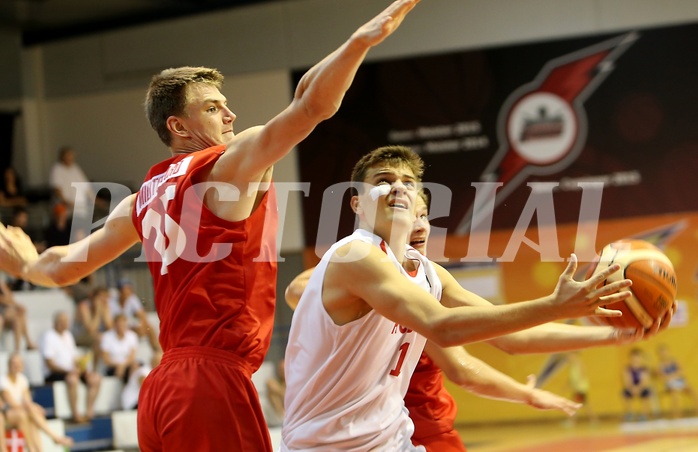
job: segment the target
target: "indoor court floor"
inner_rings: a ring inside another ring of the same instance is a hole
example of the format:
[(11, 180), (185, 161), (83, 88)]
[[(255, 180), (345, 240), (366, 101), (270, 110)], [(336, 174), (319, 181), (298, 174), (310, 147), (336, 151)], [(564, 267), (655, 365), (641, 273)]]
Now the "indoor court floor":
[(458, 429), (466, 445), (469, 452), (635, 452), (698, 452), (698, 417), (673, 420), (660, 420), (644, 422), (624, 423), (616, 421), (601, 421), (593, 425), (581, 420), (573, 426), (568, 423), (554, 422), (535, 424), (519, 424), (488, 426), (464, 426)]

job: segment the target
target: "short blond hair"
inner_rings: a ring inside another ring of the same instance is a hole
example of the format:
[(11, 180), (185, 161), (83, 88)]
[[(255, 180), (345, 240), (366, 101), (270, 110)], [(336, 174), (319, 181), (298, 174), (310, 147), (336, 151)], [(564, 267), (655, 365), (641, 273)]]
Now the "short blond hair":
[(405, 146), (392, 145), (380, 147), (363, 156), (356, 164), (353, 169), (351, 176), (351, 181), (355, 189), (358, 183), (364, 182), (369, 168), (381, 164), (386, 163), (392, 166), (398, 166), (405, 165), (412, 171), (417, 181), (420, 182), (424, 171), (424, 161), (410, 148)]
[(187, 88), (191, 85), (197, 83), (209, 84), (220, 90), (223, 84), (224, 76), (216, 69), (201, 67), (192, 67), (187, 66), (183, 67), (166, 69), (152, 77), (144, 104), (146, 115), (152, 127), (157, 133), (162, 142), (169, 146), (172, 138), (167, 127), (167, 119), (171, 116), (175, 116), (183, 114), (187, 101)]

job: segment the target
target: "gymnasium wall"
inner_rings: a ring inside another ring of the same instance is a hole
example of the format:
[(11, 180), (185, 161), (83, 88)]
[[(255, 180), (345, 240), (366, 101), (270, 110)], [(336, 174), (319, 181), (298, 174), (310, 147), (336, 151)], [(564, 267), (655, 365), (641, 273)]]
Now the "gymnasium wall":
[[(0, 84), (11, 91), (1, 96), (0, 108), (22, 110), (23, 115), (15, 145), (15, 164), (29, 185), (43, 184), (60, 145), (74, 145), (81, 165), (92, 179), (136, 186), (150, 165), (168, 155), (143, 117), (141, 103), (150, 75), (166, 66), (201, 65), (219, 67), (226, 75), (225, 93), (238, 117), (236, 130), (267, 121), (288, 103), (293, 89), (292, 73), (311, 65), (344, 41), (359, 24), (373, 16), (388, 0), (301, 0), (266, 4), (64, 40), (16, 51), (17, 35), (9, 32), (0, 52), (11, 57), (10, 71), (0, 74)], [(369, 63), (391, 62), (480, 50), (516, 49), (518, 45), (552, 43), (562, 51), (540, 59), (542, 63), (577, 48), (567, 40), (581, 39), (580, 49), (634, 30), (687, 26), (698, 21), (698, 4), (693, 0), (516, 0), (423, 0), (396, 34), (369, 54)], [(679, 221), (684, 227), (667, 248), (680, 263), (679, 294), (688, 313), (695, 309), (696, 223), (692, 209), (679, 216), (667, 204), (665, 211), (647, 216), (609, 217), (595, 244)], [(616, 413), (620, 410), (619, 375), (628, 347), (608, 347), (582, 352), (592, 378), (591, 402), (600, 413)], [(555, 277), (563, 267), (561, 262), (541, 262), (523, 245), (517, 258), (530, 263), (526, 272), (503, 263), (496, 271), (501, 276), (502, 290), (496, 292), (504, 301), (539, 296), (550, 291)], [(458, 389), (454, 391), (461, 407), (459, 420), (465, 422), (495, 421), (559, 416), (519, 406), (470, 398)], [(670, 329), (656, 340), (641, 345), (651, 353), (659, 340), (669, 342), (694, 382), (698, 371), (694, 316), (689, 316), (686, 325)], [(539, 373), (548, 357), (510, 357), (481, 344), (468, 349), (521, 381), (529, 373)], [(301, 253), (307, 245), (300, 195), (291, 199), (282, 244), (283, 253)], [(428, 111), (415, 104), (411, 90), (392, 92), (403, 107), (412, 108), (422, 121), (432, 120), (436, 107)], [(302, 180), (295, 152), (277, 166), (277, 180)], [(571, 219), (557, 229), (560, 257), (575, 249), (570, 239), (576, 233)], [(503, 250), (515, 226), (504, 221), (491, 237), (493, 248)], [(529, 65), (525, 76), (511, 69), (509, 83), (513, 87), (534, 80), (542, 65)], [(468, 83), (474, 75), (485, 81), (488, 73), (468, 74), (461, 88), (465, 95), (477, 99), (484, 87)], [(348, 135), (333, 136), (331, 142), (355, 143), (367, 132), (362, 129)], [(564, 369), (545, 386), (564, 392)], [(493, 125), (505, 97), (491, 103), (489, 114)], [(463, 69), (488, 67), (468, 64), (475, 60), (464, 59)], [(496, 126), (490, 126), (490, 145), (495, 144)], [(642, 70), (651, 76), (659, 67), (648, 66)], [(696, 71), (684, 74), (688, 82), (695, 81)], [(21, 68), (21, 89), (17, 89), (17, 67)], [(486, 266), (484, 281), (494, 281)], [(277, 322), (278, 332), (288, 326), (287, 322)], [(449, 243), (454, 250), (459, 246), (457, 240)], [(579, 208), (579, 192), (573, 200)], [(668, 200), (685, 196), (681, 192)]]
[[(227, 76), (226, 94), (238, 117), (238, 129), (268, 120), (288, 102), (291, 94), (287, 75), (289, 70), (310, 66), (343, 42), (357, 26), (374, 15), (388, 0), (298, 0), (241, 8), (64, 40), (22, 49), (20, 61), (13, 64), (21, 68), (22, 95), (2, 101), (0, 107), (21, 108), (23, 115), (15, 147), (18, 169), (28, 184), (39, 185), (45, 182), (58, 148), (65, 144), (72, 144), (78, 153), (78, 160), (92, 179), (137, 184), (151, 163), (165, 154), (142, 116), (140, 103), (150, 75), (165, 67), (187, 64), (219, 67)], [(698, 19), (698, 5), (691, 0), (660, 2), (653, 0), (578, 0), (562, 2), (555, 0), (424, 0), (396, 34), (368, 55), (369, 61), (416, 55), (436, 54), (459, 49), (482, 48), (509, 43), (538, 41), (562, 37), (602, 33), (629, 27), (690, 22)], [(289, 243), (282, 243), (282, 248), (299, 250), (302, 246), (302, 232), (297, 229), (289, 231)], [(294, 161), (277, 169), (277, 176), (289, 180), (297, 180)], [(300, 212), (292, 210), (290, 224), (300, 224)], [(0, 80), (11, 76), (0, 73)], [(249, 91), (235, 89), (238, 84)]]

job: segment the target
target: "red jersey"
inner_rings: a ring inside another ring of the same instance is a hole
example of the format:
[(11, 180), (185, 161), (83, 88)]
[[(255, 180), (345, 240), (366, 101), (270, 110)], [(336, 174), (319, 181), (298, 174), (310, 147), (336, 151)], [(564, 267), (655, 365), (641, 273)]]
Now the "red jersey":
[[(216, 146), (201, 151), (176, 156), (151, 167), (138, 193), (132, 216), (133, 221), (143, 244), (143, 253), (152, 274), (156, 307), (160, 320), (160, 343), (164, 352), (173, 348), (193, 346), (211, 347), (232, 352), (249, 364), (253, 373), (259, 368), (270, 345), (276, 299), (276, 238), (278, 215), (274, 189), (272, 184), (254, 212), (245, 220), (230, 222), (217, 217), (205, 205), (193, 185), (200, 183), (225, 150), (225, 146)], [(244, 195), (248, 187), (238, 187)]]
[(422, 354), (410, 381), (407, 393), (404, 399), (405, 405), (414, 424), (415, 429), (412, 437), (415, 444), (421, 444), (419, 438), (426, 438), (453, 430), (457, 409), (455, 401), (445, 387), (441, 369), (428, 357), (426, 353)]

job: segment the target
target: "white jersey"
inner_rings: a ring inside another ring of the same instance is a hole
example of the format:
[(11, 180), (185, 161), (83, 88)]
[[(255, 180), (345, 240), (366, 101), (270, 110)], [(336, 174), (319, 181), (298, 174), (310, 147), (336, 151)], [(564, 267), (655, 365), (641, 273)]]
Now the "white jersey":
[(410, 441), (414, 428), (403, 402), (411, 376), (425, 345), (424, 337), (387, 319), (373, 310), (361, 318), (344, 325), (336, 325), (324, 308), (321, 295), (324, 277), (330, 258), (337, 248), (351, 241), (360, 240), (381, 247), (404, 275), (440, 300), (441, 284), (431, 264), (426, 258), (410, 247), (406, 253), (408, 258), (421, 261), (415, 277), (407, 274), (391, 251), (379, 237), (364, 230), (358, 230), (331, 247), (313, 272), (293, 316), (285, 360), (287, 386), (285, 400), (286, 413), (283, 426), (281, 450), (343, 450), (347, 451), (390, 450), (400, 451), (425, 450), (413, 446)]

